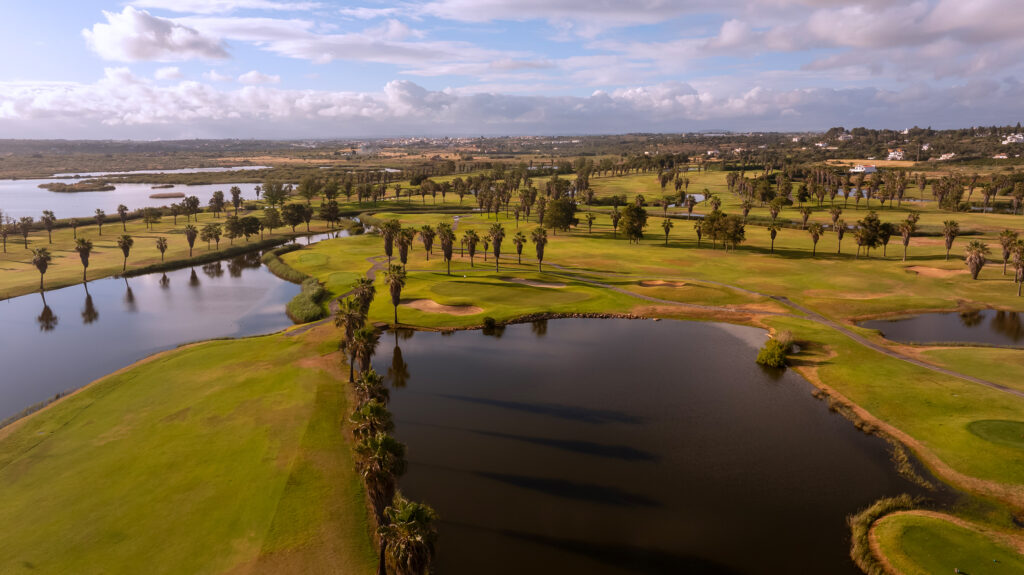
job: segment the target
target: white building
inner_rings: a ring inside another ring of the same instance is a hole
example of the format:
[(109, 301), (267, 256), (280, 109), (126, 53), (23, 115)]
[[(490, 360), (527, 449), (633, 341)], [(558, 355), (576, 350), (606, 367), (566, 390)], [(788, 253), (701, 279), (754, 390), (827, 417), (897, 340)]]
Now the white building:
[(900, 161), (904, 160), (905, 155), (904, 150), (900, 149), (889, 149), (887, 160), (892, 161)]
[(849, 133), (843, 133), (838, 136), (837, 139), (842, 142), (843, 141), (849, 141), (853, 140), (853, 135)]
[(943, 161), (952, 160), (956, 155), (956, 153), (945, 153), (947, 154), (943, 154), (939, 157), (939, 161)]
[(1024, 143), (1024, 134), (1017, 133), (1019, 134), (1014, 134), (1007, 136), (1005, 140), (1001, 143), (1004, 145), (1013, 144)]
[(993, 156), (993, 159), (1000, 159), (1000, 160), (1004, 159), (1008, 159), (1008, 155), (1004, 153), (1000, 153), (1002, 154), (997, 154)]
[(858, 164), (849, 170), (851, 173), (856, 174), (860, 173), (867, 174), (876, 173), (877, 169), (875, 165), (868, 165)]

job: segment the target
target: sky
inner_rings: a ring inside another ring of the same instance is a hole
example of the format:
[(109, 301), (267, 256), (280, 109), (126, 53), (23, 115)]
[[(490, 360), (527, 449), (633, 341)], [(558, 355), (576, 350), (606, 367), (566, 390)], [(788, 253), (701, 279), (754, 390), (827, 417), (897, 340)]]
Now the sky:
[(902, 129), (916, 125), (943, 128), (1016, 123), (1024, 117), (1024, 13), (1017, 0), (688, 0), (409, 0), (405, 2), (305, 0), (5, 0), (0, 38), (0, 138), (178, 139), (183, 138), (353, 138), (410, 136), (564, 135), (641, 132), (825, 130), (834, 126)]

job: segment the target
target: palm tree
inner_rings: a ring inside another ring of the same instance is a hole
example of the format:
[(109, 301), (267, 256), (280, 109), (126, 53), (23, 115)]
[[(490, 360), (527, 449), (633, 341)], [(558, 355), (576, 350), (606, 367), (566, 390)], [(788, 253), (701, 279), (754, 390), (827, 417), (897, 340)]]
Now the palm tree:
[(360, 371), (364, 372), (370, 369), (370, 362), (379, 342), (379, 334), (372, 326), (365, 326), (355, 331), (352, 338), (352, 344), (354, 347), (354, 353), (360, 364)]
[(423, 225), (419, 232), (420, 237), (423, 242), (426, 253), (426, 259), (429, 261), (432, 250), (433, 243), (437, 233), (434, 228), (429, 225)]
[(100, 209), (96, 209), (94, 214), (94, 218), (98, 226), (98, 235), (102, 236), (102, 227), (105, 221), (105, 212)]
[(521, 256), (523, 248), (527, 241), (526, 237), (521, 231), (517, 231), (512, 240), (516, 248), (518, 260), (518, 264), (522, 265), (521, 264)]
[(159, 237), (156, 241), (156, 247), (161, 254), (161, 260), (163, 263), (164, 259), (165, 253), (168, 248), (168, 240), (164, 237)]
[(32, 264), (36, 267), (40, 274), (40, 292), (44, 292), (44, 284), (43, 279), (49, 266), (52, 261), (52, 257), (47, 248), (38, 248), (32, 250), (33, 252)]
[(505, 230), (500, 223), (495, 223), (490, 226), (487, 236), (491, 240), (493, 247), (493, 252), (495, 259), (496, 272), (500, 271), (499, 268), (500, 262), (501, 244), (505, 236)]
[(399, 249), (399, 255), (400, 261), (403, 266), (407, 264), (409, 248), (412, 246), (417, 232), (414, 228), (402, 228), (398, 233), (396, 237), (396, 242)]
[(126, 223), (129, 210), (125, 205), (122, 204), (117, 207), (117, 212), (123, 228), (123, 232), (126, 231)]
[(800, 212), (802, 219), (802, 227), (806, 229), (808, 220), (813, 211), (811, 207), (808, 206), (801, 209)]
[(613, 211), (611, 213), (611, 221), (613, 228), (613, 238), (617, 238), (617, 228), (621, 219), (621, 214), (617, 207), (613, 207)]
[(770, 235), (771, 240), (771, 244), (770, 253), (773, 254), (774, 252), (774, 242), (779, 231), (780, 227), (775, 223), (771, 223), (767, 228)]
[(943, 234), (946, 250), (946, 261), (948, 261), (950, 252), (952, 245), (960, 230), (958, 222), (951, 220), (946, 220), (943, 224)]
[(834, 228), (837, 234), (837, 254), (841, 254), (841, 243), (846, 231), (846, 225), (844, 219), (838, 219), (834, 224)]
[(83, 267), (83, 282), (87, 282), (87, 269), (89, 265), (89, 260), (93, 246), (92, 242), (86, 238), (79, 238), (76, 240), (75, 249), (79, 254)]
[(394, 309), (394, 318), (395, 324), (398, 324), (397, 306), (400, 302), (402, 288), (405, 286), (407, 277), (404, 267), (397, 265), (391, 265), (384, 275), (384, 280), (389, 289)]
[(193, 249), (195, 241), (198, 236), (199, 232), (197, 228), (193, 225), (190, 224), (185, 226), (184, 231), (185, 236), (190, 248), (189, 255), (190, 259), (192, 257)]
[(349, 418), (353, 426), (353, 435), (359, 440), (375, 436), (380, 433), (387, 433), (394, 429), (393, 419), (385, 404), (375, 399), (371, 399), (358, 407)]
[(537, 260), (538, 258), (538, 267), (539, 271), (542, 271), (542, 263), (544, 255), (544, 250), (548, 240), (546, 232), (542, 227), (536, 227), (531, 234), (531, 241), (535, 245)]
[(351, 292), (364, 316), (368, 314), (370, 306), (375, 297), (376, 291), (374, 281), (368, 277), (361, 277), (354, 284)]
[(127, 258), (129, 257), (130, 251), (134, 243), (133, 238), (126, 234), (124, 234), (118, 238), (116, 243), (122, 251), (124, 256), (123, 265), (123, 272), (126, 271)]
[(698, 249), (701, 245), (702, 238), (703, 230), (702, 222), (698, 222), (694, 224), (694, 229), (697, 235)]
[(916, 226), (920, 216), (915, 212), (909, 212), (905, 221), (899, 224), (899, 231), (900, 231), (904, 248), (904, 252), (903, 261), (906, 261), (909, 242), (911, 237), (916, 230)]
[(843, 210), (837, 206), (833, 206), (829, 211), (832, 223), (834, 229), (841, 216)]
[(431, 572), (431, 566), (434, 558), (437, 533), (433, 523), (437, 520), (437, 514), (427, 505), (409, 501), (398, 492), (393, 502), (386, 510), (385, 522), (379, 529), (382, 549), (386, 549), (386, 558), (388, 566), (398, 575), (420, 575)]
[(443, 257), (446, 262), (447, 268), (447, 274), (451, 276), (450, 267), (453, 254), (455, 235), (449, 223), (440, 223), (437, 227), (437, 232), (441, 245)]
[(1021, 297), (1022, 286), (1024, 286), (1024, 240), (1018, 239), (1011, 248), (1011, 255), (1015, 273), (1015, 280), (1018, 286), (1018, 297)]
[(816, 255), (816, 246), (820, 238), (824, 233), (824, 227), (819, 223), (811, 223), (807, 229), (811, 236), (812, 240), (812, 256)]
[(988, 246), (983, 242), (976, 240), (971, 240), (965, 250), (965, 262), (971, 273), (972, 279), (976, 280), (981, 270), (986, 262), (986, 256), (989, 252)]
[(393, 246), (396, 238), (401, 230), (401, 223), (396, 219), (391, 219), (384, 223), (380, 228), (380, 232), (384, 242), (384, 249), (390, 266), (393, 253)]
[(477, 244), (479, 243), (480, 239), (476, 232), (473, 230), (467, 230), (464, 235), (463, 239), (468, 248), (469, 254), (471, 261), (471, 268), (475, 264), (473, 263)]
[(1005, 277), (1007, 264), (1011, 254), (1011, 249), (1018, 239), (1018, 234), (1012, 230), (1006, 229), (999, 234), (999, 240), (1002, 250), (1003, 264), (1004, 262), (1003, 270), (1003, 274)]
[(379, 525), (385, 525), (385, 510), (394, 497), (397, 485), (397, 478), (405, 472), (406, 467), (405, 454), (406, 450), (404, 445), (386, 433), (378, 433), (377, 435), (365, 438), (357, 443), (354, 448), (357, 468), (365, 484)]
[(585, 220), (588, 226), (588, 234), (592, 234), (592, 228), (593, 224), (597, 217), (592, 213), (588, 212), (585, 217)]
[(48, 210), (44, 210), (43, 215), (40, 220), (48, 234), (48, 243), (52, 245), (52, 230), (57, 220), (55, 216), (53, 211)]
[(673, 223), (669, 218), (665, 218), (662, 223), (662, 227), (664, 232), (665, 238), (665, 246), (669, 245), (668, 244), (669, 235), (670, 231), (673, 227)]
[(362, 372), (359, 378), (353, 385), (359, 405), (372, 401), (376, 401), (382, 404), (386, 404), (389, 399), (389, 390), (384, 384), (384, 380), (371, 366)]
[(354, 367), (356, 354), (356, 350), (353, 339), (354, 333), (365, 325), (366, 315), (357, 299), (353, 298), (346, 298), (340, 302), (337, 310), (335, 313), (335, 325), (344, 330), (344, 339), (342, 343), (342, 347), (349, 355), (350, 374), (349, 379), (351, 383), (354, 379)]

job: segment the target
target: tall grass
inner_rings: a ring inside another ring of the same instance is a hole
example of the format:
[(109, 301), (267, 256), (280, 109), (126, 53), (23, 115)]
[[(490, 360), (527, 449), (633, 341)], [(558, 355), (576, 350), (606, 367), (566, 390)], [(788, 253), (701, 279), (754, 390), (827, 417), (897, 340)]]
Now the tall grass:
[(847, 517), (847, 522), (851, 530), (851, 548), (850, 555), (854, 562), (868, 575), (889, 575), (887, 571), (876, 556), (871, 552), (869, 537), (871, 527), (877, 520), (890, 513), (916, 508), (920, 503), (920, 499), (905, 494), (894, 497), (882, 498), (860, 512)]

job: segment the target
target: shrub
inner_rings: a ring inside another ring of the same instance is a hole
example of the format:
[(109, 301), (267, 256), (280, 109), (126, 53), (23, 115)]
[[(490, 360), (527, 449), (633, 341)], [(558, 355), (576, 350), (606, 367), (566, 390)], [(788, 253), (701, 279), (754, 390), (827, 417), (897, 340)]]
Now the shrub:
[(919, 499), (906, 494), (881, 499), (859, 513), (847, 517), (847, 522), (851, 530), (851, 548), (850, 555), (854, 562), (868, 575), (887, 575), (888, 571), (882, 566), (871, 550), (869, 540), (869, 533), (872, 525), (883, 516), (896, 511), (912, 509), (920, 503)]
[(310, 277), (302, 282), (302, 290), (286, 305), (286, 311), (290, 319), (296, 323), (306, 323), (319, 320), (326, 317), (327, 313), (321, 303), (327, 293), (323, 286), (314, 278)]
[(792, 335), (788, 332), (781, 332), (766, 342), (763, 348), (759, 352), (756, 360), (758, 364), (768, 367), (777, 368), (782, 368), (786, 366), (787, 362), (786, 355), (792, 344)]
[(488, 316), (483, 319), (483, 325), (485, 329), (492, 330), (496, 327), (497, 324), (495, 318)]

